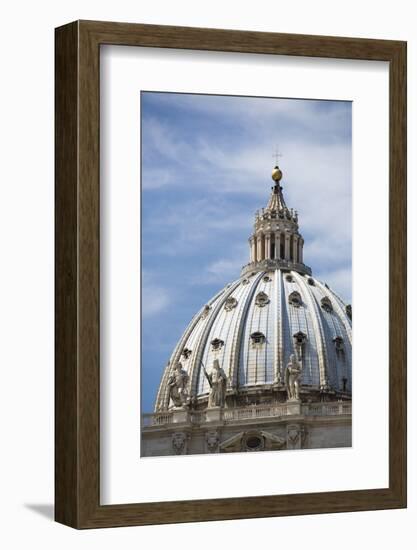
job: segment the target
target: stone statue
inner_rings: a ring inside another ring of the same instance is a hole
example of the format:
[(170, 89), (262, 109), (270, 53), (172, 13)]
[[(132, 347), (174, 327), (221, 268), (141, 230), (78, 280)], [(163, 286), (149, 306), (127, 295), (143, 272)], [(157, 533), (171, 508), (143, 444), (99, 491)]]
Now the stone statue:
[(224, 371), (220, 366), (218, 359), (215, 359), (210, 374), (204, 370), (206, 376), (210, 386), (210, 390), (208, 402), (208, 407), (223, 407), (225, 404), (226, 393), (227, 377)]
[(287, 364), (285, 374), (285, 379), (287, 391), (288, 401), (299, 401), (299, 380), (301, 373), (302, 369), (302, 365), (296, 358), (294, 354), (291, 354), (289, 363)]
[(173, 372), (170, 377), (168, 381), (169, 392), (169, 396), (171, 400), (175, 407), (183, 407), (189, 403), (189, 397), (188, 393), (187, 388), (189, 377), (186, 371), (182, 368), (182, 364), (179, 362), (173, 367)]

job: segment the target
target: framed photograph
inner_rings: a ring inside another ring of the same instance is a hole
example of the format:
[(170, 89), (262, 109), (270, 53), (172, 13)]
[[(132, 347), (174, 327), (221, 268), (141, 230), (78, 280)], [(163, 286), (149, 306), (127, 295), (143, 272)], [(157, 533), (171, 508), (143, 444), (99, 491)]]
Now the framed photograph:
[(56, 520), (76, 529), (397, 508), (406, 507), (406, 42), (87, 21), (76, 21), (56, 30)]

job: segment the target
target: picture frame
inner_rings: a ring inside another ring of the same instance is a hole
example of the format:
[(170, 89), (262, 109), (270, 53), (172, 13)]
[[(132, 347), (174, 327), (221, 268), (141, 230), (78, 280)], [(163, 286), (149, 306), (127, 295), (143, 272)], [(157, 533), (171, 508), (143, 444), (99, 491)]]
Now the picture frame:
[[(406, 507), (406, 92), (406, 42), (396, 41), (271, 33), (89, 21), (77, 21), (56, 29), (55, 39), (56, 115), (55, 156), (56, 253), (55, 410), (55, 520), (77, 529), (250, 518), (401, 508)], [(100, 103), (100, 49), (101, 45), (118, 45), (197, 50), (343, 59), (385, 61), (389, 63), (389, 345), (389, 487), (376, 489), (230, 498), (103, 505), (100, 501)]]

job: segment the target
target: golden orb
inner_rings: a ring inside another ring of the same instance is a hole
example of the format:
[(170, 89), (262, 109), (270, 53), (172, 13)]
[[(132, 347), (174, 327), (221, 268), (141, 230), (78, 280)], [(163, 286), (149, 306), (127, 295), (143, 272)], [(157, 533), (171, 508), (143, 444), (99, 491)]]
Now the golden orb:
[(279, 182), (282, 178), (282, 173), (278, 166), (275, 166), (272, 172), (272, 179), (277, 182)]

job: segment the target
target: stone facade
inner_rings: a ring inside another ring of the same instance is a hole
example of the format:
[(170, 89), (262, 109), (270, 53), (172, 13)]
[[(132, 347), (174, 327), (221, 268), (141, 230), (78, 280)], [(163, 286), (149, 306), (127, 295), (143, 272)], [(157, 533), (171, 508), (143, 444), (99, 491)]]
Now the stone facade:
[(298, 405), (298, 409), (288, 410), (265, 410), (265, 407), (247, 407), (230, 411), (226, 409), (214, 411), (218, 413), (207, 417), (207, 411), (193, 416), (191, 412), (186, 415), (178, 416), (175, 411), (168, 415), (156, 414), (147, 415), (144, 419), (145, 424), (142, 428), (141, 456), (165, 456), (183, 454), (195, 454), (262, 451), (269, 450), (285, 450), (346, 447), (351, 447), (351, 405), (347, 402)]

